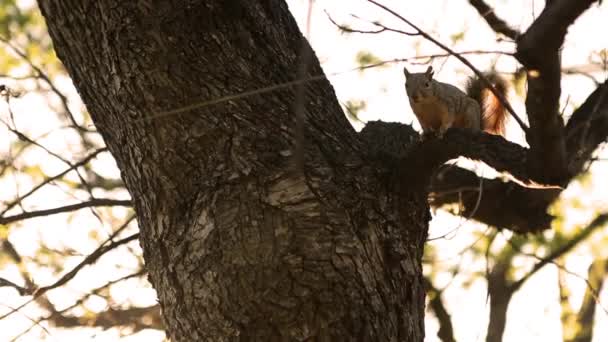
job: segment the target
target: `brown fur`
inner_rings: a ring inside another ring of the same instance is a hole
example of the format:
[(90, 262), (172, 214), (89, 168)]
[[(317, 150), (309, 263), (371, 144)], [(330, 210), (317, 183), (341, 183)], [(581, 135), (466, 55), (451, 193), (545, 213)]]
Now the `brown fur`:
[[(507, 116), (507, 111), (500, 101), (485, 84), (480, 78), (473, 78), (467, 83), (466, 93), (480, 104), (482, 115), (481, 121), (483, 130), (489, 133), (504, 136)], [(507, 84), (505, 80), (496, 73), (489, 73), (484, 76), (491, 82), (498, 92), (502, 94), (506, 99), (507, 89)]]
[[(424, 73), (411, 73), (404, 67), (404, 73), (406, 77), (405, 88), (413, 110), (425, 133), (433, 132), (442, 135), (451, 127), (467, 128), (474, 130), (483, 130), (492, 134), (504, 135), (507, 111), (501, 104), (497, 97), (493, 95), (480, 79), (474, 79), (469, 82), (466, 94), (456, 87), (433, 79), (433, 70), (430, 66)], [(507, 85), (505, 81), (496, 74), (490, 74), (485, 77), (506, 97)]]

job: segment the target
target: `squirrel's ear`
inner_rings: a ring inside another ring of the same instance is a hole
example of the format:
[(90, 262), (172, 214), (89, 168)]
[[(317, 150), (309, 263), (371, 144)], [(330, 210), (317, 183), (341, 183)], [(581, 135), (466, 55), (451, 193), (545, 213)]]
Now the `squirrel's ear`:
[(404, 67), (403, 71), (406, 78), (409, 77), (411, 73), (408, 71), (406, 67)]
[(432, 66), (429, 66), (426, 71), (425, 74), (429, 77), (427, 78), (432, 78), (434, 74), (434, 72)]

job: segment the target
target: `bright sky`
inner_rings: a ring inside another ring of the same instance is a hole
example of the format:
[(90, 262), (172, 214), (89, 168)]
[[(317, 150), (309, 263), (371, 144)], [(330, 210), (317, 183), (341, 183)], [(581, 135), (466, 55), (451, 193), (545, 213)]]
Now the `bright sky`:
[[(431, 44), (416, 37), (407, 37), (392, 33), (373, 35), (342, 35), (327, 19), (325, 10), (338, 22), (354, 28), (369, 29), (374, 27), (365, 21), (381, 20), (383, 24), (402, 29), (409, 29), (363, 0), (338, 1), (318, 0), (314, 3), (309, 39), (327, 74), (343, 72), (358, 66), (355, 57), (359, 51), (369, 51), (381, 59), (404, 58), (443, 52)], [(460, 263), (466, 275), (455, 279), (444, 295), (459, 341), (482, 341), (485, 336), (488, 306), (486, 302), (485, 282), (479, 279), (466, 288), (463, 283), (471, 274), (485, 269), (485, 264), (473, 259), (471, 253), (457, 254), (477, 238), (470, 232), (483, 232), (485, 227), (438, 211), (431, 223), (430, 236), (438, 236), (457, 228), (450, 238), (432, 242), (440, 259), (450, 263)], [(474, 50), (490, 50), (513, 51), (513, 43), (496, 41), (495, 35), (466, 0), (407, 1), (383, 0), (383, 4), (387, 5), (457, 51)], [(368, 106), (359, 116), (364, 121), (379, 120), (411, 123), (418, 128), (403, 89), (402, 63), (362, 72), (349, 72), (330, 78), (340, 101), (365, 100)], [(510, 309), (505, 341), (556, 341), (561, 339), (557, 282), (557, 270), (553, 267), (546, 267), (529, 281), (515, 296)], [(11, 236), (11, 240), (27, 258), (37, 252), (37, 244), (31, 241), (43, 241), (52, 248), (70, 247), (82, 254), (90, 253), (98, 244), (88, 234), (110, 231), (110, 223), (100, 224), (89, 212), (84, 210), (72, 215), (59, 215), (25, 221)], [(588, 66), (589, 51), (608, 47), (608, 35), (588, 35), (605, 25), (608, 9), (605, 5), (600, 9), (596, 7), (589, 11), (571, 28), (563, 54), (563, 66), (568, 67)], [(582, 202), (579, 208), (568, 209), (564, 225), (573, 229), (590, 221), (599, 208), (608, 210), (605, 177), (594, 176), (584, 184), (572, 184), (562, 197)], [(87, 268), (66, 287), (52, 292), (53, 300), (63, 305), (70, 305), (69, 291), (84, 291), (99, 285), (98, 278), (108, 280), (131, 272), (138, 267), (135, 258), (122, 258), (128, 252), (123, 248), (114, 255), (121, 257), (119, 268), (114, 258), (102, 258), (94, 268)], [(13, 101), (13, 111), (28, 114), (15, 117), (18, 127), (37, 137), (58, 124), (47, 108), (45, 99), (32, 93)], [(490, 1), (501, 16), (518, 29), (524, 29), (541, 12), (544, 0)], [(95, 329), (55, 330), (50, 337), (42, 331), (19, 341), (115, 341), (121, 334), (116, 331), (101, 332)], [(111, 290), (118, 303), (130, 301), (143, 306), (155, 302), (155, 292), (144, 282), (132, 282)], [(568, 77), (564, 83), (562, 102), (568, 112), (581, 103), (595, 86), (585, 77)], [(432, 64), (439, 80), (461, 86), (470, 72), (454, 58), (434, 60)], [(75, 196), (86, 199), (85, 192), (68, 193), (57, 187), (32, 198), (29, 204), (41, 208), (48, 207), (50, 197), (57, 205)], [(469, 58), (480, 70), (496, 64), (499, 71), (510, 73), (517, 67), (512, 58), (503, 56), (483, 56)], [(70, 140), (77, 146), (77, 138), (61, 130), (45, 138), (43, 144), (54, 150), (69, 149), (68, 156), (78, 159), (80, 152), (70, 150)], [(46, 159), (41, 169), (47, 174), (54, 174), (63, 170), (65, 165), (49, 158), (44, 152), (32, 150), (23, 166), (36, 165), (41, 157)], [(569, 270), (584, 276), (591, 259), (589, 248), (582, 248), (569, 257), (566, 264)], [(0, 321), (0, 336), (13, 336), (32, 323), (24, 315), (13, 315), (12, 319)], [(289, 0), (288, 4), (304, 31), (309, 0)], [(606, 313), (597, 309), (595, 342), (608, 340), (608, 323)], [(12, 289), (0, 288), (0, 303), (16, 307), (24, 301)], [(131, 341), (161, 341), (164, 334), (156, 331), (145, 331), (124, 340)], [(82, 106), (71, 84), (67, 79), (58, 85), (70, 95), (71, 104), (75, 109)], [(95, 163), (109, 176), (118, 174), (108, 154)], [(52, 283), (57, 276), (48, 268), (35, 271), (38, 284)], [(15, 181), (10, 179), (1, 184), (0, 200), (14, 197)], [(427, 319), (427, 341), (436, 341), (437, 323), (430, 314)], [(585, 287), (584, 281), (571, 276), (567, 281), (574, 293), (582, 294)], [(115, 226), (129, 215), (123, 208), (108, 209), (117, 220), (111, 223)], [(516, 125), (509, 125), (508, 139), (523, 143), (521, 133)], [(596, 162), (592, 167), (593, 175), (608, 174), (608, 162)], [(97, 298), (86, 303), (90, 310), (104, 310), (109, 304)], [(20, 279), (16, 268), (0, 269), (0, 276), (10, 279)], [(520, 116), (525, 117), (523, 103), (512, 96), (512, 103)], [(33, 185), (30, 179), (21, 176), (18, 183), (21, 192)], [(443, 272), (437, 276), (438, 286), (446, 285), (452, 277)], [(127, 198), (127, 193), (111, 193), (99, 197)], [(608, 308), (608, 291), (604, 290), (600, 296), (603, 305)], [(603, 80), (607, 75), (601, 70), (594, 70), (596, 79)], [(532, 265), (531, 260), (522, 258), (517, 261), (522, 267)], [(31, 309), (25, 313), (36, 318), (42, 311)], [(426, 65), (407, 65), (413, 70), (424, 70)], [(475, 164), (487, 177), (492, 172)], [(5, 118), (6, 108), (1, 104), (0, 115)], [(69, 269), (80, 258), (75, 258), (64, 269)], [(580, 296), (572, 302), (576, 309), (581, 300)], [(454, 34), (466, 33), (453, 43)], [(8, 146), (0, 140), (0, 150), (4, 151)], [(604, 232), (590, 240), (605, 238)], [(0, 136), (8, 134), (2, 130)]]

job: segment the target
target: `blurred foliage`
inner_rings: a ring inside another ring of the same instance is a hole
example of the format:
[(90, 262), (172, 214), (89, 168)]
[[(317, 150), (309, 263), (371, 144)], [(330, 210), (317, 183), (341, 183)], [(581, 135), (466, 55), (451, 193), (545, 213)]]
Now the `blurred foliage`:
[[(0, 4), (0, 84), (4, 88), (0, 103), (0, 216), (4, 217), (81, 202), (94, 198), (129, 198), (113, 162), (95, 159), (77, 168), (71, 167), (103, 146), (103, 140), (95, 130), (78, 124), (88, 125), (91, 120), (70, 83), (69, 78), (56, 56), (43, 19), (34, 1), (2, 0)], [(47, 340), (50, 327), (70, 329), (93, 329), (97, 335), (107, 330), (108, 334), (129, 335), (147, 328), (163, 329), (158, 320), (147, 324), (142, 320), (146, 313), (158, 316), (154, 292), (149, 292), (148, 302), (153, 309), (130, 315), (128, 309), (138, 307), (129, 300), (118, 302), (111, 296), (118, 288), (139, 293), (150, 286), (144, 279), (141, 283), (124, 282), (133, 277), (144, 278), (142, 255), (136, 240), (110, 248), (111, 244), (137, 232), (137, 223), (130, 218), (133, 210), (92, 207), (66, 213), (0, 225), (0, 306), (0, 317), (7, 313), (7, 308), (25, 306), (18, 312), (0, 320), (0, 341), (22, 337), (28, 340)], [(41, 296), (31, 297), (35, 290), (47, 286), (54, 287)], [(93, 297), (97, 303), (101, 298), (106, 305), (90, 307)], [(22, 322), (24, 316), (37, 318)], [(122, 313), (121, 320), (111, 318)]]
[[(571, 241), (600, 210), (608, 210), (589, 203), (580, 195), (597, 186), (590, 174), (583, 174), (576, 179), (577, 193), (564, 196), (552, 206), (551, 211), (556, 217), (551, 230), (535, 236), (518, 236), (497, 229), (465, 224), (458, 232), (442, 239), (446, 240), (457, 234), (467, 236), (463, 248), (450, 257), (443, 256), (440, 245), (430, 242), (426, 244), (424, 258), (426, 278), (444, 288), (458, 284), (457, 296), (476, 283), (484, 281), (496, 264), (508, 266), (504, 282), (515, 282), (526, 274), (544, 257)], [(72, 164), (104, 145), (95, 131), (88, 132), (69, 126), (65, 111), (57, 109), (57, 96), (72, 95), (68, 102), (76, 111), (77, 120), (87, 126), (91, 121), (83, 105), (73, 100), (75, 94), (55, 93), (52, 87), (68, 78), (55, 54), (42, 17), (33, 3), (14, 0), (1, 0), (0, 5), (0, 83), (24, 91), (28, 99), (42, 97), (47, 105), (40, 117), (52, 115), (56, 118), (55, 127), (45, 127), (48, 134), (35, 136), (35, 142), (54, 144), (53, 151), (63, 152)], [(61, 216), (61, 221), (46, 219), (0, 226), (0, 276), (22, 285), (36, 280), (36, 286), (43, 286), (55, 281), (105, 243), (118, 240), (137, 231), (137, 225), (128, 221), (131, 211), (123, 212), (90, 208)], [(104, 312), (134, 305), (128, 302), (113, 306), (112, 290), (119, 283), (118, 279), (132, 275), (145, 279), (141, 267), (144, 259), (134, 242), (127, 248), (111, 251), (97, 264), (88, 266), (92, 271), (67, 283), (68, 290), (49, 291), (49, 296), (34, 303), (33, 317), (52, 317), (53, 305), (63, 308), (75, 306), (65, 314), (75, 316), (79, 322), (94, 325), (97, 317)], [(68, 167), (57, 158), (42, 154), (39, 147), (5, 130), (1, 133), (0, 180), (1, 195), (0, 210), (17, 198)], [(106, 176), (108, 163), (95, 167), (90, 163), (44, 185), (39, 194), (13, 207), (7, 214), (12, 214), (60, 205), (48, 198), (62, 198), (65, 202), (95, 197), (118, 197), (127, 195), (117, 172), (112, 177)], [(608, 258), (606, 229), (599, 228), (571, 251), (554, 261), (562, 271), (569, 257), (583, 250), (594, 259)], [(573, 293), (563, 283), (560, 287), (566, 300), (562, 301), (564, 331), (573, 336), (577, 330), (574, 326), (576, 309), (567, 310), (566, 303)], [(344, 105), (350, 120), (359, 121), (361, 113), (367, 110), (367, 101), (359, 99), (349, 99)], [(29, 114), (27, 105), (10, 115), (8, 103), (0, 107), (0, 115), (5, 125), (15, 128), (12, 120), (18, 121)], [(354, 57), (359, 67), (383, 62), (372, 51), (362, 50)], [(524, 97), (526, 92), (526, 73), (520, 68), (514, 72), (514, 88), (517, 96)], [(605, 48), (589, 54), (589, 62), (608, 65), (608, 53)], [(104, 307), (94, 310), (85, 304), (90, 297), (104, 300)], [(424, 40), (418, 39), (411, 46), (413, 56), (423, 54)], [(467, 38), (464, 29), (448, 36), (453, 45)], [(146, 280), (140, 280), (130, 291), (140, 293)], [(56, 136), (76, 138), (58, 145)], [(10, 299), (17, 297), (12, 289), (1, 288), (2, 293), (10, 293)], [(125, 329), (129, 322), (116, 322), (120, 329)], [(30, 237), (25, 243), (16, 237), (25, 235)], [(586, 219), (574, 222), (572, 216), (580, 216)], [(16, 260), (14, 251), (22, 253), (20, 260)], [(54, 304), (53, 297), (64, 297)], [(342, 32), (347, 32), (350, 26), (344, 25)], [(26, 301), (24, 295), (16, 304)], [(77, 324), (68, 328), (83, 328)], [(19, 105), (19, 100), (10, 100)], [(28, 116), (30, 121), (37, 117)]]

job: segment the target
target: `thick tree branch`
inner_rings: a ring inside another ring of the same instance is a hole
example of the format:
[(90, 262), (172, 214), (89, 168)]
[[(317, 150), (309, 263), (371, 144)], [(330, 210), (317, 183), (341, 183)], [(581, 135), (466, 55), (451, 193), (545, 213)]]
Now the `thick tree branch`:
[(483, 199), (474, 213), (472, 211), (476, 203), (479, 178), (474, 172), (454, 166), (446, 166), (439, 171), (432, 181), (431, 186), (432, 195), (431, 204), (435, 207), (440, 207), (446, 204), (457, 203), (462, 203), (464, 210), (461, 215), (468, 216), (473, 215), (471, 218), (495, 227), (509, 229), (515, 232), (524, 233), (537, 232), (550, 226), (553, 217), (547, 213), (547, 205), (560, 194), (560, 189), (536, 189), (526, 188), (513, 182), (507, 182), (500, 179), (483, 179)]
[(559, 55), (559, 50), (562, 45), (568, 28), (595, 0), (586, 0), (576, 1), (563, 0), (554, 2), (545, 8), (539, 17), (518, 40), (516, 57), (528, 71), (528, 92), (526, 100), (526, 104), (530, 125), (530, 130), (527, 135), (527, 139), (530, 144), (533, 158), (528, 159), (535, 174), (550, 183), (559, 184), (565, 184), (568, 179), (566, 149), (563, 122), (559, 112), (559, 106), (561, 74), (561, 63)]
[(491, 28), (496, 32), (504, 35), (514, 40), (520, 35), (520, 32), (510, 27), (505, 21), (500, 18), (495, 14), (493, 9), (483, 0), (468, 0), (471, 4), (486, 21)]
[[(562, 192), (558, 189), (528, 189), (512, 183), (508, 183), (498, 180), (484, 180), (484, 199), (472, 218), (497, 227), (507, 228), (519, 232), (533, 232), (548, 228), (553, 216), (547, 214), (547, 208)], [(566, 137), (569, 181), (585, 169), (593, 153), (602, 142), (606, 141), (608, 134), (608, 82), (607, 81), (592, 93), (583, 104), (573, 114), (566, 127)], [(450, 203), (456, 203), (462, 200), (467, 208), (472, 208), (476, 198), (476, 194), (469, 191), (463, 193), (461, 198), (455, 190), (463, 188), (475, 188), (478, 183), (477, 176), (472, 172), (455, 167), (451, 167), (439, 173), (432, 183), (432, 191), (438, 195), (433, 197), (433, 205), (438, 206)], [(469, 215), (466, 208), (464, 215)]]
[(370, 154), (378, 157), (385, 153), (393, 158), (400, 159), (404, 179), (414, 178), (421, 181), (420, 185), (427, 186), (433, 171), (449, 160), (462, 156), (472, 159), (482, 161), (500, 172), (508, 172), (518, 181), (531, 187), (538, 185), (537, 181), (528, 169), (528, 162), (529, 154), (527, 149), (514, 143), (510, 142), (499, 136), (457, 128), (452, 128), (440, 139), (434, 138), (419, 144), (415, 143), (417, 135), (410, 129), (405, 129), (406, 125), (394, 124), (386, 124), (379, 122), (367, 124), (362, 133), (362, 138), (367, 141)]
[[(443, 139), (435, 139), (429, 140), (415, 146), (412, 151), (404, 161), (404, 169), (415, 173), (422, 172), (421, 176), (429, 176), (429, 172), (436, 169), (447, 161), (461, 156), (476, 160), (482, 161), (500, 172), (507, 172), (524, 184), (532, 186), (537, 185), (533, 175), (528, 171), (527, 162), (530, 154), (526, 148), (506, 140), (500, 136), (476, 132), (466, 129), (452, 128), (444, 135)], [(412, 168), (412, 164), (417, 166)], [(539, 179), (539, 183), (543, 180)]]

